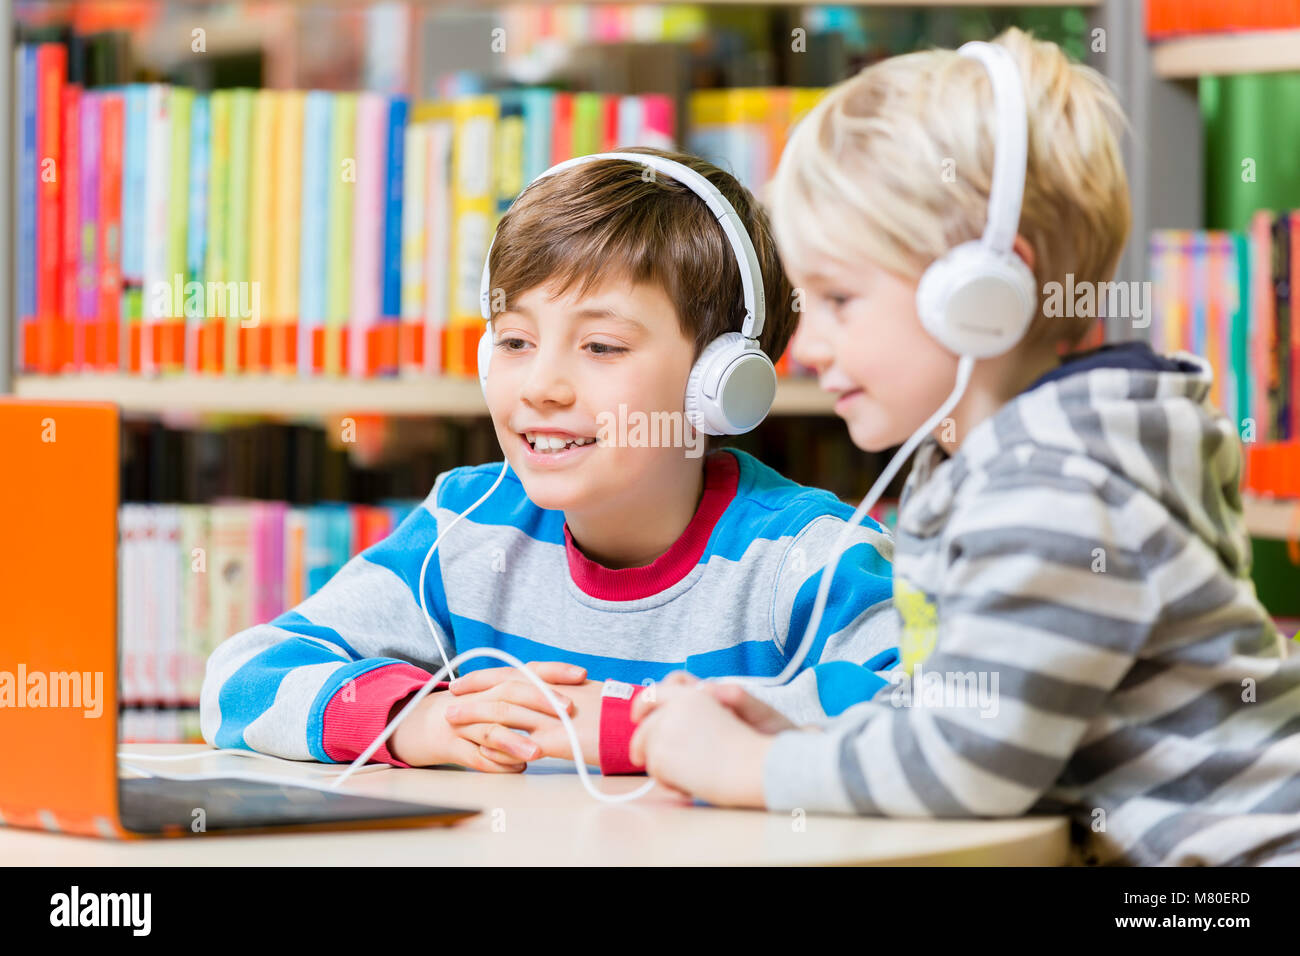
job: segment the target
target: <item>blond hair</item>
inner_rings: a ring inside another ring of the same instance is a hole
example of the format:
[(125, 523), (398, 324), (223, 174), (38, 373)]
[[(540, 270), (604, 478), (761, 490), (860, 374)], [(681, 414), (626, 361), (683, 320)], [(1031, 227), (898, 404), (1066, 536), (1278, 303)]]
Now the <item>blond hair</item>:
[[(931, 50), (885, 59), (832, 88), (792, 133), (769, 191), (773, 226), (783, 260), (792, 272), (808, 274), (820, 257), (851, 266), (861, 256), (898, 275), (918, 279), (927, 266), (957, 244), (982, 235), (994, 162), (995, 120), (991, 83), (982, 64), (948, 50)], [(1040, 292), (1038, 315), (1026, 339), (1075, 343), (1087, 332), (1093, 318), (1042, 318), (1043, 286), (1073, 273), (1076, 283), (1109, 281), (1120, 258), (1130, 226), (1129, 192), (1117, 138), (1126, 121), (1105, 79), (1091, 67), (1071, 62), (1058, 46), (1011, 28), (994, 40), (1010, 52), (1020, 70), (1028, 108), (1028, 158), (1019, 232), (1034, 250), (1034, 275)]]

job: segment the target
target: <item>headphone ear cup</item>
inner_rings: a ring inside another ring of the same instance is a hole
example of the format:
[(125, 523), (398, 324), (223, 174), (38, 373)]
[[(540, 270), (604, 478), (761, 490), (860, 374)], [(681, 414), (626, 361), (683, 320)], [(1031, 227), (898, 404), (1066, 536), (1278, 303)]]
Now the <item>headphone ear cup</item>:
[(1036, 281), (1031, 270), (1014, 252), (1003, 256), (992, 252), (978, 240), (961, 244), (933, 263), (925, 272), (917, 288), (917, 312), (927, 332), (954, 354), (982, 358), (1003, 354), (1022, 339), (1038, 309)]
[(477, 351), (477, 372), (481, 389), (486, 400), (486, 391), (488, 372), (493, 346), (493, 336), (490, 323), (479, 339)]
[(685, 408), (687, 419), (698, 430), (709, 435), (743, 434), (755, 428), (769, 413), (775, 397), (777, 378), (771, 359), (760, 349), (752, 347), (740, 332), (727, 332), (710, 342), (693, 367), (686, 387)]

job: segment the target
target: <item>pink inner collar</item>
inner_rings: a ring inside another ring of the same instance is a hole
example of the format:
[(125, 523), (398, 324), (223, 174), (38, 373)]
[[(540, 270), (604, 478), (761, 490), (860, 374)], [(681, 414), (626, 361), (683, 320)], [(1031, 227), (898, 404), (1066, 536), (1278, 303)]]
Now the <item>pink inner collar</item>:
[(738, 486), (739, 466), (737, 457), (724, 450), (709, 455), (705, 461), (704, 490), (695, 514), (681, 535), (668, 550), (649, 565), (631, 568), (611, 569), (594, 561), (582, 553), (575, 543), (566, 522), (564, 529), (566, 555), (571, 576), (576, 585), (589, 596), (606, 600), (621, 601), (645, 598), (661, 592), (684, 578), (696, 565), (703, 554), (716, 523), (734, 498)]

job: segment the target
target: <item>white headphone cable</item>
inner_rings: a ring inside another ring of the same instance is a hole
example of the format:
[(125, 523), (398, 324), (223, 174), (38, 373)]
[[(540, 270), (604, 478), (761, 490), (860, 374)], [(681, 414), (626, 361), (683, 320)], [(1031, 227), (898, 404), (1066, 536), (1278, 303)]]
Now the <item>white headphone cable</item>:
[(733, 676), (714, 678), (715, 680), (752, 686), (778, 686), (787, 683), (798, 671), (814, 643), (828, 597), (832, 578), (853, 529), (858, 526), (900, 468), (923, 438), (933, 432), (961, 399), (970, 380), (975, 359), (964, 355), (959, 361), (953, 390), (935, 413), (919, 428), (909, 438), (889, 462), (842, 530), (835, 541), (832, 559), (823, 571), (813, 608), (796, 652), (779, 674), (772, 677)]

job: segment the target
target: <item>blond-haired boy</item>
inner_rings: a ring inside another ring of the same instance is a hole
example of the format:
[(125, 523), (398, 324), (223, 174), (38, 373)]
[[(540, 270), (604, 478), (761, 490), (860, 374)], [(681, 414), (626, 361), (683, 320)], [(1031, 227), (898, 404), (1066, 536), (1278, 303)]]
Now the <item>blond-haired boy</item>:
[[(1014, 29), (997, 38), (1020, 73), (1028, 115), (1028, 151), (1015, 252), (1033, 272), (1040, 305), (1025, 337), (1006, 354), (976, 361), (969, 386), (950, 416), (919, 448), (900, 506), (895, 553), (895, 603), (903, 621), (901, 680), (823, 727), (801, 730), (734, 686), (701, 685), (681, 676), (637, 703), (633, 753), (660, 780), (717, 803), (912, 817), (994, 817), (1045, 811), (1072, 815), (1081, 860), (1148, 864), (1296, 862), (1300, 851), (1300, 671), (1253, 592), (1238, 490), (1241, 454), (1232, 424), (1208, 404), (1211, 369), (1194, 356), (1162, 357), (1138, 343), (1059, 357), (1094, 321), (1040, 315), (1049, 282), (1100, 283), (1111, 277), (1129, 229), (1128, 191), (1116, 137), (1122, 114), (1100, 75)], [(773, 220), (783, 258), (807, 305), (792, 347), (796, 359), (816, 368), (858, 446), (888, 448), (922, 426), (952, 389), (959, 358), (926, 333), (918, 316), (918, 278), (931, 262), (984, 230), (994, 165), (995, 126), (990, 79), (980, 64), (950, 51), (927, 51), (880, 62), (834, 89), (793, 135), (774, 183)]]

